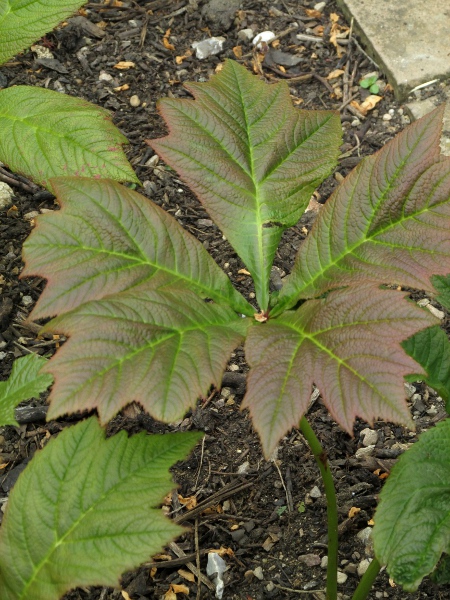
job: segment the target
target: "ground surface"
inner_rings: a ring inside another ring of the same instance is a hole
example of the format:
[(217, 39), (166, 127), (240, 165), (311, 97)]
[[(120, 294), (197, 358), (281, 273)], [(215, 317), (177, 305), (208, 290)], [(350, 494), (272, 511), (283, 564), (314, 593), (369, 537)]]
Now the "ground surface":
[[(88, 21), (104, 28), (105, 36), (98, 39), (86, 30), (86, 22), (72, 23), (39, 41), (50, 49), (58, 62), (39, 63), (32, 52), (25, 52), (0, 69), (0, 84), (44, 86), (86, 99), (112, 110), (114, 121), (131, 142), (126, 152), (144, 186), (140, 191), (165, 208), (202, 241), (244, 294), (252, 293), (248, 278), (238, 273), (241, 264), (216, 227), (202, 220), (209, 217), (178, 177), (158, 162), (145, 140), (163, 135), (166, 131), (154, 105), (160, 96), (186, 96), (181, 83), (188, 80), (208, 80), (225, 57), (237, 58), (271, 82), (281, 79), (288, 81), (294, 103), (300, 107), (337, 109), (341, 112), (344, 136), (340, 163), (336, 171), (321, 187), (316, 199), (323, 204), (337, 184), (362, 157), (377, 150), (409, 122), (399, 103), (380, 80), (381, 102), (365, 117), (357, 112), (368, 93), (357, 85), (361, 77), (377, 70), (350, 36), (345, 21), (332, 16), (339, 13), (331, 0), (320, 14), (306, 0), (257, 1), (227, 2), (231, 15), (214, 10), (205, 15), (209, 2), (155, 0), (149, 3), (123, 2), (115, 8), (91, 2), (82, 14)], [(203, 445), (199, 445), (189, 460), (173, 469), (181, 495), (211, 508), (205, 513), (192, 512), (184, 522), (192, 528), (177, 544), (195, 565), (198, 555), (203, 574), (206, 566), (205, 550), (223, 547), (231, 551), (224, 557), (228, 565), (224, 600), (258, 600), (264, 598), (324, 598), (325, 570), (319, 565), (326, 552), (326, 512), (324, 500), (314, 488), (321, 485), (317, 467), (300, 434), (295, 430), (281, 442), (276, 461), (265, 462), (248, 416), (238, 410), (245, 387), (246, 364), (239, 348), (231, 358), (223, 389), (179, 423), (168, 426), (159, 425), (138, 409), (125, 410), (109, 427), (111, 434), (122, 428), (130, 432), (197, 429), (206, 432)], [(373, 427), (379, 436), (372, 456), (356, 458), (366, 423), (358, 422), (352, 439), (331, 420), (318, 397), (311, 407), (309, 419), (328, 452), (337, 487), (340, 511), (340, 568), (348, 577), (338, 588), (348, 598), (358, 583), (357, 567), (372, 551), (358, 536), (372, 518), (383, 479), (401, 452), (426, 428), (445, 416), (440, 400), (419, 383), (410, 392), (417, 433), (379, 421)], [(0, 379), (7, 379), (14, 359), (31, 350), (42, 354), (55, 350), (58, 340), (43, 340), (22, 324), (45, 284), (39, 279), (17, 279), (22, 267), (20, 247), (32, 228), (31, 212), (57, 209), (49, 194), (16, 180), (14, 208), (0, 212)], [(70, 422), (47, 423), (37, 420), (17, 428), (5, 427), (0, 436), (0, 500), (4, 501), (16, 475), (33, 453)], [(132, 599), (163, 598), (172, 582), (187, 584), (191, 597), (198, 597), (197, 583), (184, 579), (186, 558), (174, 563), (164, 563), (151, 571), (148, 566), (123, 577), (123, 588)], [(272, 54), (262, 62), (251, 55), (251, 43), (239, 40), (238, 31), (249, 28), (257, 33), (269, 29), (280, 37), (277, 49), (302, 60), (290, 69), (289, 56)], [(313, 220), (312, 211), (285, 235), (275, 263), (286, 274)], [(416, 594), (408, 595), (390, 584), (386, 573), (380, 574), (370, 598), (450, 598), (449, 590), (424, 583)], [(223, 35), (226, 39), (222, 54), (201, 61), (189, 54), (191, 43), (211, 36)], [(125, 597), (119, 590), (97, 588), (72, 591), (67, 600), (108, 600)], [(136, 67), (121, 72), (113, 67), (120, 61), (133, 61)], [(170, 510), (186, 515), (175, 493)], [(202, 585), (201, 598), (214, 598), (214, 592)], [(439, 86), (430, 87), (422, 95), (441, 93)], [(333, 43), (333, 32), (342, 35), (342, 46)], [(141, 105), (132, 107), (130, 97), (137, 96)], [(361, 509), (351, 518), (347, 517), (352, 506)], [(336, 69), (343, 71), (337, 78), (327, 78)], [(175, 559), (173, 546), (164, 553)], [(128, 90), (113, 90), (127, 83)], [(146, 17), (144, 8), (154, 12)], [(37, 406), (46, 400), (32, 401)]]

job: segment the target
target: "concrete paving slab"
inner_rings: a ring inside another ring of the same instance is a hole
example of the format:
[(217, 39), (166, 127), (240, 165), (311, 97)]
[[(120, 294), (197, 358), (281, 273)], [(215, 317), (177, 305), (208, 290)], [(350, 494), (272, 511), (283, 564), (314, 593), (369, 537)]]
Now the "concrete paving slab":
[(405, 99), (410, 90), (421, 84), (434, 79), (450, 79), (450, 0), (336, 0), (348, 20), (354, 19), (353, 25), (367, 52), (379, 65), (394, 88), (397, 99), (401, 100)]
[[(433, 110), (441, 103), (441, 99), (436, 96), (421, 100), (414, 101), (406, 104), (405, 108), (412, 121), (421, 118)], [(443, 130), (440, 142), (441, 152), (443, 155), (450, 156), (450, 100), (447, 99), (443, 120)]]

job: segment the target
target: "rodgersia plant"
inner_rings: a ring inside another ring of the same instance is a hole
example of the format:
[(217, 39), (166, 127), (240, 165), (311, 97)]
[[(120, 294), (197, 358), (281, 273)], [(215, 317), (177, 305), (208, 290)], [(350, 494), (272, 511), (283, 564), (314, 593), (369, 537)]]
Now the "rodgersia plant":
[[(243, 342), (250, 369), (243, 406), (249, 410), (267, 457), (290, 429), (299, 425), (317, 459), (325, 483), (329, 515), (328, 599), (336, 598), (337, 514), (332, 480), (325, 453), (304, 417), (315, 384), (332, 416), (350, 434), (356, 416), (370, 422), (377, 418), (413, 425), (404, 393), (404, 378), (425, 378), (442, 393), (449, 389), (448, 370), (429, 344), (440, 336), (437, 319), (408, 299), (411, 287), (434, 295), (450, 269), (450, 159), (440, 157), (441, 108), (415, 123), (373, 156), (363, 160), (328, 200), (298, 252), (294, 266), (279, 292), (269, 292), (270, 272), (283, 231), (297, 223), (317, 186), (331, 173), (338, 159), (341, 127), (338, 115), (328, 111), (305, 111), (293, 109), (286, 84), (267, 85), (230, 60), (209, 83), (187, 85), (194, 99), (164, 99), (158, 105), (171, 133), (150, 143), (154, 149), (189, 185), (251, 273), (255, 285), (256, 307), (238, 293), (204, 247), (159, 206), (115, 181), (70, 176), (50, 178), (48, 184), (55, 193), (62, 210), (41, 216), (24, 249), (25, 275), (47, 278), (47, 286), (29, 319), (53, 318), (43, 330), (66, 335), (69, 339), (41, 371), (55, 377), (50, 399), (49, 419), (78, 411), (96, 409), (103, 425), (129, 403), (136, 400), (155, 418), (169, 423), (182, 416), (212, 385), (218, 388), (231, 351)], [(374, 544), (378, 558), (397, 573), (399, 582), (412, 590), (433, 567), (448, 543), (448, 533), (426, 566), (415, 568), (413, 579), (396, 565), (377, 514)], [(0, 539), (0, 577), (7, 578), (15, 546), (11, 533), (20, 510), (17, 499), (6, 516)], [(21, 596), (15, 594), (24, 575), (17, 573), (8, 598), (39, 598), (31, 582)], [(376, 559), (354, 596), (363, 599), (380, 566)], [(388, 487), (379, 512), (386, 513), (390, 494)], [(59, 588), (44, 598), (57, 598)], [(24, 482), (15, 497), (22, 498)], [(448, 363), (447, 339), (444, 345)]]

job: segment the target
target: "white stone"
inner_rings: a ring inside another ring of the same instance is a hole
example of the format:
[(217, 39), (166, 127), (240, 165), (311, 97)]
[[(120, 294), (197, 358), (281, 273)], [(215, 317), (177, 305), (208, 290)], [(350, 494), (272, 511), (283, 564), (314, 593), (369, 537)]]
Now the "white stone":
[(339, 584), (343, 584), (347, 581), (348, 575), (342, 572), (338, 571), (337, 574), (337, 583)]
[(196, 56), (200, 61), (210, 56), (219, 54), (223, 49), (223, 45), (225, 41), (225, 38), (220, 36), (221, 37), (212, 37), (204, 40), (200, 42), (196, 42), (192, 43), (192, 46), (196, 52)]
[(367, 570), (371, 562), (371, 559), (364, 559), (358, 564), (357, 571), (359, 577), (362, 577)]
[(13, 189), (6, 183), (0, 181), (0, 211), (10, 207), (11, 206), (14, 193)]
[(392, 119), (392, 115), (389, 114), (389, 113), (385, 113), (387, 114), (384, 114), (382, 118), (383, 118), (384, 121), (390, 121)]
[(441, 320), (444, 319), (445, 315), (446, 314), (435, 307), (430, 303), (431, 304), (427, 304), (426, 307), (432, 314)]
[(355, 454), (356, 458), (361, 458), (372, 455), (375, 447), (374, 445), (369, 445), (371, 446), (359, 448), (356, 452)]
[(241, 41), (249, 41), (253, 39), (254, 35), (254, 30), (250, 28), (245, 28), (247, 29), (240, 30), (237, 34), (238, 39)]
[(257, 566), (253, 571), (254, 576), (258, 579), (262, 581), (264, 577), (262, 568), (261, 566)]
[(33, 298), (30, 296), (27, 295), (22, 297), (21, 302), (24, 306), (28, 306), (32, 304), (33, 302)]
[(378, 440), (378, 432), (369, 428), (365, 428), (365, 429), (361, 431), (362, 442), (365, 447), (374, 446), (375, 446)]
[(315, 485), (309, 493), (310, 497), (316, 499), (320, 498), (322, 495), (320, 489), (316, 486)]
[(131, 107), (135, 108), (139, 106), (141, 103), (139, 96), (135, 95), (131, 96), (129, 103), (130, 102)]
[(314, 6), (314, 10), (319, 11), (317, 12), (322, 12), (326, 5), (326, 3), (327, 2), (323, 1), (321, 2), (320, 2), (315, 5)]
[(328, 565), (328, 556), (326, 555), (322, 557), (320, 565), (321, 568), (326, 569)]
[(255, 46), (259, 49), (261, 48), (263, 42), (267, 43), (267, 44), (274, 40), (276, 36), (273, 32), (269, 31), (264, 31), (255, 36), (252, 43)]
[(366, 528), (362, 530), (357, 533), (356, 537), (365, 544), (368, 542), (372, 535), (372, 528), (370, 527), (366, 527)]
[(108, 73), (104, 71), (100, 71), (99, 78), (98, 76), (99, 81), (103, 81), (110, 82), (113, 80), (113, 76)]

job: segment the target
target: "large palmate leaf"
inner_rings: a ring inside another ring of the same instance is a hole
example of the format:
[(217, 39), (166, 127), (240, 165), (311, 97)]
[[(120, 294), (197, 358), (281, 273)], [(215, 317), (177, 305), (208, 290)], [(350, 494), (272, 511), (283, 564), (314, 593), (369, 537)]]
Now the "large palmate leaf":
[(250, 328), (245, 348), (247, 359), (251, 367), (244, 406), (249, 408), (256, 428), (260, 433), (266, 456), (270, 454), (282, 436), (300, 421), (309, 404), (313, 382), (319, 388), (325, 403), (334, 419), (351, 433), (356, 415), (370, 422), (380, 415), (387, 420), (412, 424), (404, 394), (403, 375), (420, 373), (420, 367), (402, 351), (400, 343), (418, 330), (436, 323), (436, 317), (403, 298), (404, 293), (379, 289), (370, 285), (331, 292), (326, 299), (309, 300), (296, 311), (289, 311), (261, 326)]
[(8, 380), (4, 382), (0, 382), (0, 426), (5, 425), (18, 425), (14, 415), (14, 408), (21, 402), (29, 399), (33, 397), (38, 397), (40, 393), (44, 391), (52, 384), (53, 380), (52, 375), (40, 373), (41, 368), (47, 363), (47, 359), (31, 354), (15, 360), (11, 374)]
[(244, 338), (249, 321), (240, 317), (228, 307), (207, 303), (188, 290), (153, 291), (147, 283), (112, 297), (85, 304), (73, 312), (53, 320), (45, 329), (64, 333), (71, 337), (44, 370), (54, 375), (56, 380), (50, 399), (49, 419), (70, 412), (97, 407), (102, 422), (107, 422), (124, 406), (133, 400), (137, 401), (155, 418), (169, 422), (180, 418), (195, 402), (198, 397), (206, 394), (211, 384), (220, 387), (222, 375), (231, 352)]
[(433, 278), (433, 283), (435, 288), (438, 292), (437, 300), (441, 304), (448, 310), (450, 310), (450, 275), (444, 276), (437, 276)]
[(139, 182), (122, 150), (122, 144), (127, 143), (125, 136), (113, 125), (108, 111), (83, 100), (46, 89), (23, 86), (18, 86), (1, 90), (0, 95), (0, 160), (6, 163), (11, 170), (24, 174), (43, 186), (52, 189), (49, 179), (53, 177), (68, 175), (102, 178), (109, 178), (121, 181)]
[[(403, 347), (408, 354), (423, 367), (427, 375), (420, 378), (425, 380), (429, 386), (435, 389), (442, 397), (446, 402), (447, 412), (450, 412), (450, 343), (447, 335), (438, 325), (419, 332), (415, 335), (402, 343)], [(414, 381), (418, 378), (410, 377), (409, 381)]]
[(0, 532), (0, 595), (2, 600), (57, 600), (71, 588), (90, 585), (116, 586), (122, 572), (135, 567), (158, 551), (171, 539), (182, 532), (181, 528), (169, 521), (157, 507), (174, 486), (168, 469), (176, 462), (184, 458), (199, 438), (197, 433), (168, 434), (163, 436), (150, 436), (143, 433), (129, 438), (124, 431), (107, 440), (96, 419), (91, 418), (63, 432), (35, 456), (16, 484), (11, 494)]
[(298, 299), (317, 296), (330, 289), (366, 281), (397, 284), (425, 290), (434, 291), (431, 279), (433, 274), (441, 275), (450, 272), (450, 158), (439, 158), (443, 108), (442, 106), (406, 129), (376, 154), (362, 161), (327, 202), (307, 239), (300, 248), (293, 270), (280, 294), (278, 305), (272, 315), (280, 313), (282, 309), (294, 305)]
[(387, 565), (387, 570), (396, 583), (400, 584), (408, 591), (416, 590), (423, 578), (433, 570), (442, 553), (450, 551), (450, 420), (447, 419), (432, 429), (422, 434), (416, 444), (400, 457), (399, 461), (394, 467), (380, 495), (380, 503), (375, 514), (375, 525), (373, 533), (375, 554), (382, 565)]
[(31, 43), (54, 28), (59, 22), (68, 17), (85, 3), (81, 0), (1, 0), (0, 5), (0, 65), (20, 51), (24, 49)]
[(325, 111), (302, 111), (294, 109), (290, 100), (288, 87), (284, 82), (269, 86), (256, 78), (236, 62), (227, 61), (222, 71), (208, 83), (190, 83), (186, 86), (196, 100), (163, 99), (159, 104), (159, 109), (169, 125), (170, 135), (150, 143), (156, 152), (181, 175), (198, 196), (206, 209), (225, 234), (250, 271), (255, 282), (257, 300), (262, 310), (267, 310), (269, 298), (269, 275), (276, 249), (284, 229), (296, 223), (304, 211), (315, 188), (334, 169), (339, 151), (341, 129), (338, 114)]
[(228, 278), (198, 241), (184, 230), (171, 216), (143, 196), (112, 181), (99, 181), (81, 178), (60, 178), (51, 181), (63, 210), (38, 217), (35, 229), (24, 245), (25, 270), (23, 276), (37, 275), (47, 278), (48, 283), (30, 318), (40, 318), (65, 313), (90, 300), (97, 300), (145, 282), (155, 289), (163, 285), (174, 284), (195, 289), (203, 296), (232, 306), (238, 311), (252, 316), (254, 310), (232, 286)]

